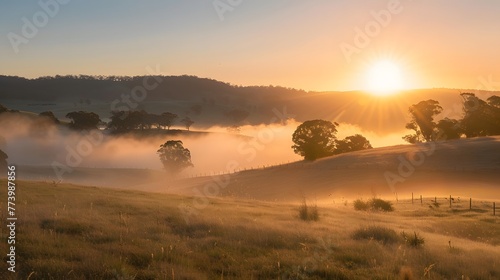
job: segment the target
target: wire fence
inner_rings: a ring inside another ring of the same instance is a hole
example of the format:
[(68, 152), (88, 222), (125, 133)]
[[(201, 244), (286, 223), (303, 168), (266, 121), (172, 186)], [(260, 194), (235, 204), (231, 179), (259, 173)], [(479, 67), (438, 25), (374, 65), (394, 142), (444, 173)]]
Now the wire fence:
[(485, 211), (486, 208), (488, 213), (490, 210), (495, 217), (497, 213), (497, 203), (494, 201), (487, 201), (471, 198), (473, 197), (463, 197), (450, 195), (448, 196), (443, 196), (425, 197), (421, 195), (415, 195), (412, 191), (411, 198), (406, 198), (401, 200), (396, 193), (396, 204), (408, 204), (418, 206), (418, 205), (422, 206), (425, 205), (436, 208), (441, 207), (447, 207), (450, 209), (458, 211), (462, 210), (475, 211)]

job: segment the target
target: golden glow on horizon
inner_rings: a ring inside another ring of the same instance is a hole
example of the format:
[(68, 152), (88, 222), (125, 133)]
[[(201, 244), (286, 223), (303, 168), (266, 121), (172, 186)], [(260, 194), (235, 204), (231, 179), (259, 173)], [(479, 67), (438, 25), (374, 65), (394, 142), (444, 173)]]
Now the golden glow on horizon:
[(402, 89), (404, 86), (402, 81), (402, 77), (400, 68), (393, 62), (389, 60), (382, 60), (376, 62), (368, 69), (367, 76), (367, 90), (372, 94), (379, 96), (384, 96), (391, 95)]

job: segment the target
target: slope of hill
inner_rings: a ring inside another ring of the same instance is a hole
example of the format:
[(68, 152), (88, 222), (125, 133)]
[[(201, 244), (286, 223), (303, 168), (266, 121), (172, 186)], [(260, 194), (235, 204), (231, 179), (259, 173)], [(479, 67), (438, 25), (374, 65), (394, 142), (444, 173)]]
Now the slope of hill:
[[(337, 201), (341, 198), (355, 198), (376, 196), (395, 197), (410, 197), (412, 192), (416, 196), (447, 196), (451, 194), (455, 196), (484, 198), (500, 198), (500, 137), (486, 137), (416, 145), (403, 145), (379, 148), (334, 156), (311, 162), (302, 161), (268, 168), (242, 171), (230, 174), (182, 179), (173, 181), (165, 176), (161, 171), (145, 169), (93, 168), (74, 168), (73, 172), (65, 174), (64, 182), (97, 186), (158, 192), (165, 192), (186, 195), (218, 195), (263, 200), (298, 201), (304, 197), (321, 201)], [(20, 178), (26, 180), (57, 182), (52, 168), (40, 166), (20, 166)]]
[(500, 137), (488, 137), (415, 145), (404, 145), (380, 148), (339, 155), (310, 162), (297, 162), (280, 166), (258, 170), (247, 171), (211, 178), (201, 178), (185, 180), (171, 191), (187, 194), (215, 192), (204, 190), (214, 181), (228, 182), (217, 189), (222, 195), (264, 200), (288, 200), (297, 201), (304, 197), (321, 201), (326, 200), (330, 201), (344, 197), (356, 198), (375, 196), (391, 196), (410, 197), (412, 192), (417, 196), (421, 194), (429, 196), (447, 196), (451, 194), (465, 197), (500, 198)]

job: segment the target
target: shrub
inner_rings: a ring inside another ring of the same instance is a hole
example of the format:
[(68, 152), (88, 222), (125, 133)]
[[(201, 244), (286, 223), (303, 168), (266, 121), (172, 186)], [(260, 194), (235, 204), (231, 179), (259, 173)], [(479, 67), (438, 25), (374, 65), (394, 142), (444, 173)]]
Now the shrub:
[(305, 198), (299, 208), (299, 215), (300, 219), (305, 220), (303, 221), (308, 221), (313, 220), (311, 221), (316, 221), (319, 219), (319, 215), (317, 207), (317, 205), (315, 205), (311, 207), (307, 205)]
[(356, 199), (358, 200), (355, 200), (353, 204), (354, 204), (354, 209), (356, 210), (363, 211), (367, 211), (369, 208), (369, 204), (360, 199)]
[(385, 201), (381, 199), (375, 198), (372, 199), (366, 202), (360, 199), (355, 200), (354, 203), (354, 208), (355, 210), (364, 211), (370, 210), (379, 211), (385, 211), (389, 212), (394, 210), (391, 203), (389, 201)]
[(391, 229), (379, 226), (369, 226), (371, 227), (362, 228), (357, 230), (352, 234), (352, 238), (357, 240), (361, 239), (376, 240), (381, 242), (384, 244), (390, 244), (395, 243), (401, 240), (395, 231)]
[(415, 231), (414, 234), (415, 235), (408, 235), (403, 231), (401, 234), (404, 239), (406, 244), (409, 246), (417, 248), (423, 246), (424, 242), (425, 242), (423, 237), (419, 236)]
[(391, 203), (389, 201), (385, 201), (381, 199), (375, 198), (373, 198), (370, 202), (372, 211), (373, 210), (378, 210), (390, 212), (394, 210)]

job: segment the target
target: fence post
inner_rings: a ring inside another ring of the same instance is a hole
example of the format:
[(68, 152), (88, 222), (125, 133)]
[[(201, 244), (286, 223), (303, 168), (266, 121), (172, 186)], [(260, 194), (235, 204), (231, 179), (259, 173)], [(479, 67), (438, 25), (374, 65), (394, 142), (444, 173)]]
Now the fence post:
[(422, 195), (420, 195), (421, 206), (423, 203)]
[(471, 211), (472, 207), (472, 198), (470, 198), (470, 203), (469, 207), (470, 206), (469, 208)]
[(414, 196), (412, 191), (412, 205), (414, 202)]
[(452, 197), (450, 194), (449, 199), (450, 209), (452, 206)]
[(496, 209), (495, 202), (493, 202), (493, 214), (495, 217), (496, 213)]

